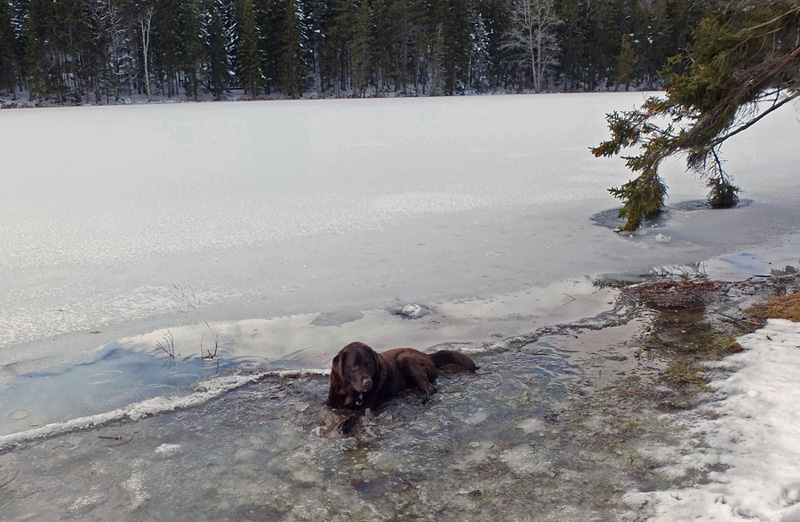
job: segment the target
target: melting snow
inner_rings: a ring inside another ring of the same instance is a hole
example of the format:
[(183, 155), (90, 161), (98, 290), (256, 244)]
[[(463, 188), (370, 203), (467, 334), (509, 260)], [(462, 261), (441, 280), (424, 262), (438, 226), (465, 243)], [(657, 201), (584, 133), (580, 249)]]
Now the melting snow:
[(743, 351), (724, 360), (717, 365), (734, 372), (728, 378), (712, 383), (717, 400), (703, 409), (690, 413), (690, 439), (702, 441), (700, 447), (688, 450), (681, 458), (678, 468), (703, 466), (720, 470), (709, 472), (708, 482), (676, 490), (628, 494), (626, 500), (635, 505), (648, 501), (654, 521), (681, 522), (689, 520), (787, 522), (800, 522), (800, 387), (797, 380), (800, 375), (800, 324), (784, 320), (770, 320), (764, 328), (738, 339)]

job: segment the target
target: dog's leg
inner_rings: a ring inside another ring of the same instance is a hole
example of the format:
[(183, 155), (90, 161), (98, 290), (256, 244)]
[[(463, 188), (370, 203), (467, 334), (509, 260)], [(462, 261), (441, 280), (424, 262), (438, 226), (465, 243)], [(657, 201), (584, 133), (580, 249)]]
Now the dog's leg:
[(364, 410), (358, 410), (357, 412), (340, 423), (337, 427), (337, 431), (342, 434), (346, 435), (353, 431), (359, 420), (363, 416)]
[(418, 360), (411, 360), (406, 365), (406, 371), (407, 377), (413, 385), (424, 393), (423, 403), (427, 402), (433, 394), (437, 391), (433, 383), (437, 376), (437, 372), (433, 363), (427, 360), (422, 361)]
[(354, 428), (358, 420), (358, 416), (354, 415), (341, 422), (337, 427), (337, 431), (344, 435), (349, 434)]
[(429, 388), (429, 389), (423, 391), (424, 395), (421, 402), (425, 405), (430, 399), (437, 391), (437, 388), (431, 384)]

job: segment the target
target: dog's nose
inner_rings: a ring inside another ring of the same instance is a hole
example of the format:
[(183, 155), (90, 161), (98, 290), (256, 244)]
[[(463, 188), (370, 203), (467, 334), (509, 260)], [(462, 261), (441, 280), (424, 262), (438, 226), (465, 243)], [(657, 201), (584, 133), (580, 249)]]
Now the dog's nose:
[(362, 378), (362, 388), (364, 391), (368, 391), (371, 389), (372, 385), (372, 380), (370, 377), (366, 376)]

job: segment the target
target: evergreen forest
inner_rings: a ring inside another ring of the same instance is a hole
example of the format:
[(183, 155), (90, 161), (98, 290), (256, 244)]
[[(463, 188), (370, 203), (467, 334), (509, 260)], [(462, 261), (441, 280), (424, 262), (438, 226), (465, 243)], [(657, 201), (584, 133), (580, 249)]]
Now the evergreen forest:
[(685, 49), (695, 29), (713, 2), (698, 0), (0, 0), (0, 98), (64, 104), (117, 103), (132, 96), (222, 99), (230, 96), (265, 97), (411, 96), (503, 92), (586, 91), (661, 87), (659, 74), (670, 58)]

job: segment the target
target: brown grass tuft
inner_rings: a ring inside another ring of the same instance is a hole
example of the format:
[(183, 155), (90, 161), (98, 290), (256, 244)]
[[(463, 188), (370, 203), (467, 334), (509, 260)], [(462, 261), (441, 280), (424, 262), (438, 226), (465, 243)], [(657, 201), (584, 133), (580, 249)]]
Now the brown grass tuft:
[(786, 319), (800, 323), (800, 292), (772, 298), (765, 302), (753, 306), (750, 311), (755, 317), (764, 318), (773, 318)]

